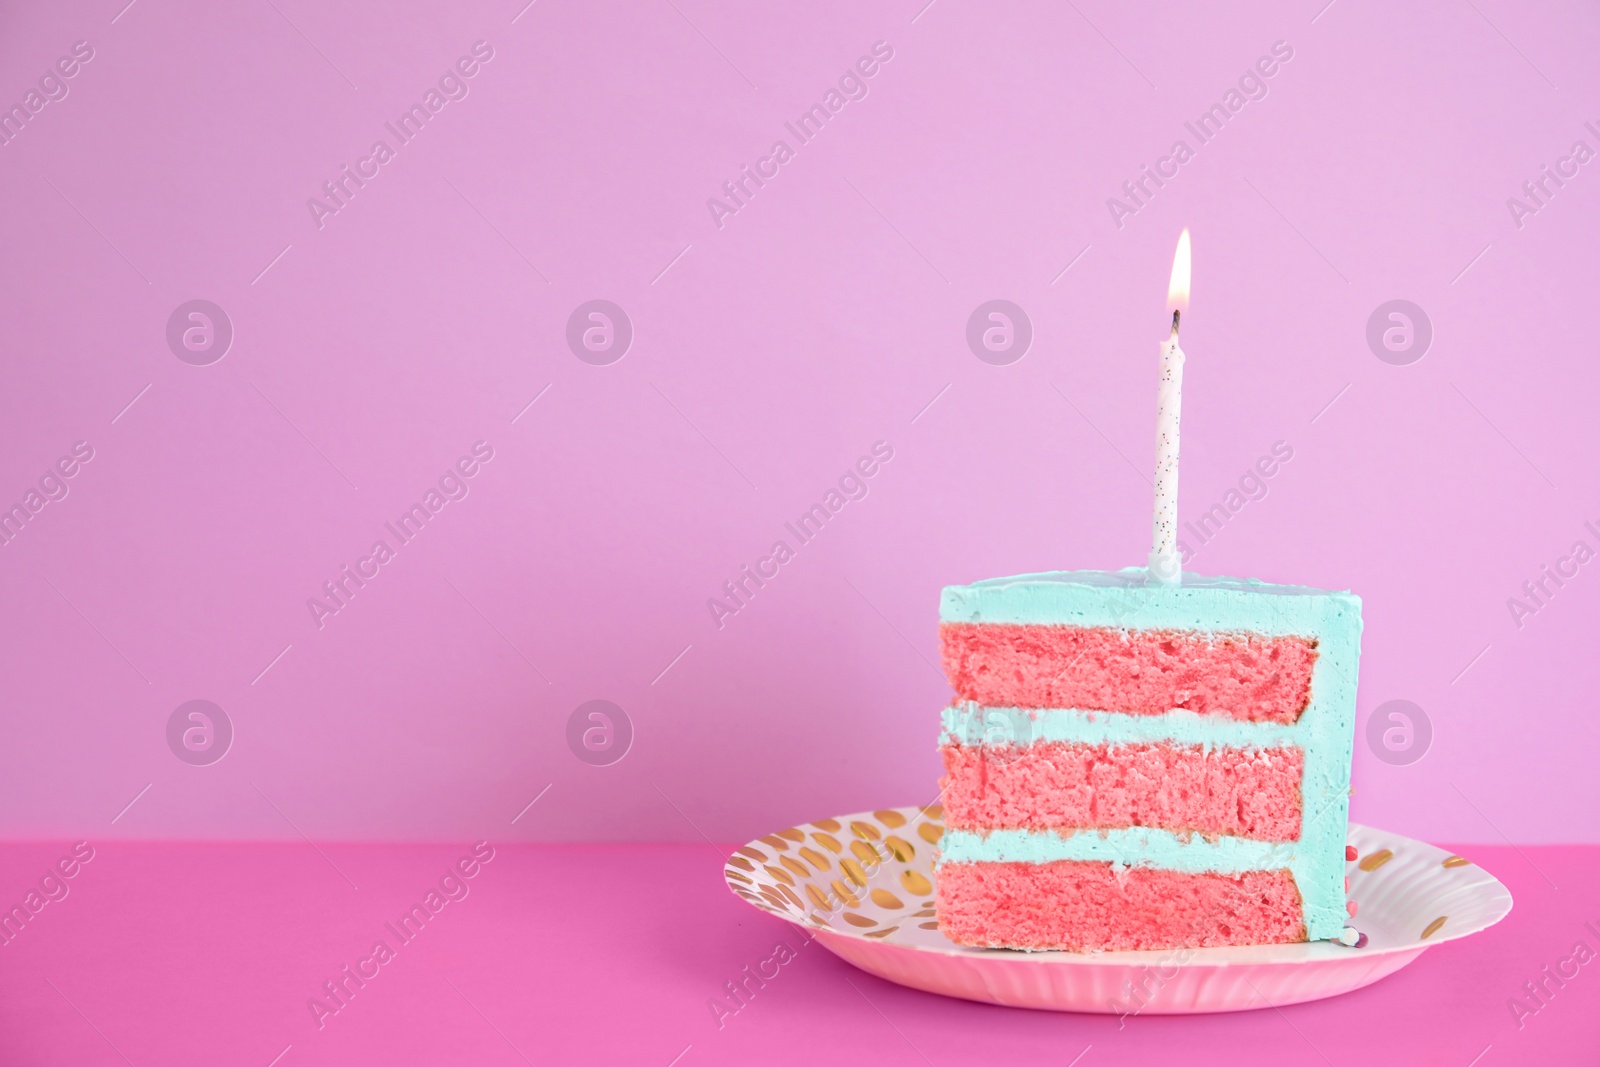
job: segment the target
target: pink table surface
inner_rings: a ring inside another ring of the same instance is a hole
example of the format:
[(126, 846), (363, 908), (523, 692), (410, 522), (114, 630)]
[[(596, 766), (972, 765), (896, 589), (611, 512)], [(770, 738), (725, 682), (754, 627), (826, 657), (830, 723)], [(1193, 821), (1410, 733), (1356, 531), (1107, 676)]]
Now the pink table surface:
[[(424, 895), (471, 845), (104, 844), (0, 952), (0, 1063), (94, 1065), (531, 1064), (569, 1063), (691, 1067), (722, 1063), (1047, 1064), (1082, 1067), (1153, 1062), (1180, 1051), (1186, 1063), (1503, 1065), (1593, 1063), (1600, 1057), (1600, 963), (1588, 961), (1519, 1026), (1507, 1002), (1583, 943), (1600, 950), (1600, 875), (1600, 848), (1591, 846), (1459, 847), (1509, 885), (1518, 902), (1510, 918), (1488, 932), (1429, 950), (1413, 966), (1367, 989), (1320, 1003), (1220, 1016), (1114, 1018), (1014, 1010), (936, 997), (870, 978), (729, 895), (721, 882), (721, 851), (706, 845), (500, 846), (472, 878), (446, 884), (455, 896), (404, 946), (385, 927)], [(18, 903), (71, 846), (35, 841), (0, 845), (0, 904)], [(746, 966), (771, 958), (779, 940), (798, 947), (792, 959), (736, 1014), (718, 1020), (707, 1004)], [(397, 949), (335, 1014), (318, 1021), (307, 1002), (346, 966), (359, 967), (380, 937)]]

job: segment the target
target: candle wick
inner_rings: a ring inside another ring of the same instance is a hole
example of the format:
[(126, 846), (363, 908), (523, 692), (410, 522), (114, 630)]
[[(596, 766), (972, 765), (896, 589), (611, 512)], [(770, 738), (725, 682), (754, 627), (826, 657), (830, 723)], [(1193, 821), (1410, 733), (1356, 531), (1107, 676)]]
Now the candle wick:
[(1179, 335), (1180, 313), (1179, 309), (1174, 309), (1172, 317), (1171, 337), (1176, 340)]

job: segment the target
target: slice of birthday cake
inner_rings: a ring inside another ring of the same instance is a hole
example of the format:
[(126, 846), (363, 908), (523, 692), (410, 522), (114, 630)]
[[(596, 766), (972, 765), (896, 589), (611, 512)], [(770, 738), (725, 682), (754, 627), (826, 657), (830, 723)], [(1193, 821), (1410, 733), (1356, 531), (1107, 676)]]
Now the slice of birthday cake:
[(1117, 572), (1062, 572), (992, 580), (944, 589), (940, 610), (942, 656), (957, 701), (944, 711), (940, 743), (945, 827), (937, 880), (937, 920), (946, 937), (964, 945), (1084, 951), (1278, 943), (1346, 937), (1345, 846), (1361, 619), (1359, 598), (1349, 593), (1184, 574), (1181, 584), (1159, 585), (1141, 568)]

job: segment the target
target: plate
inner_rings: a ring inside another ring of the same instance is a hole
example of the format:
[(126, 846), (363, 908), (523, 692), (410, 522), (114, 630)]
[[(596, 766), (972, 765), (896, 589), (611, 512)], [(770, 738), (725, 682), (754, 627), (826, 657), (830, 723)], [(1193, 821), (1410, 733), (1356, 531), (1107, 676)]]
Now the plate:
[(1031, 1009), (1134, 1015), (1238, 1011), (1286, 1005), (1334, 996), (1369, 985), (1404, 967), (1430, 946), (1485, 930), (1508, 915), (1512, 895), (1496, 878), (1470, 862), (1428, 844), (1352, 823), (1346, 838), (1361, 858), (1347, 866), (1358, 914), (1351, 924), (1369, 938), (1361, 949), (1330, 942), (1083, 954), (974, 948), (951, 943), (939, 930), (934, 915), (934, 861), (943, 829), (940, 805), (887, 809), (820, 820), (768, 834), (736, 850), (723, 872), (731, 890), (755, 907), (805, 928), (826, 948), (858, 968), (899, 984), (948, 996)]

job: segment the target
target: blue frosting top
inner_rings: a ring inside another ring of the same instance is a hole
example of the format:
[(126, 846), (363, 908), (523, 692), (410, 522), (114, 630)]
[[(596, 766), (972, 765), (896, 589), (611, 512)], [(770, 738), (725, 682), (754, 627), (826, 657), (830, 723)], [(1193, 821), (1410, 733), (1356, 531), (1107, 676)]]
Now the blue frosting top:
[(985, 580), (965, 586), (946, 586), (941, 595), (940, 621), (1103, 626), (1132, 629), (1247, 631), (1274, 636), (1312, 636), (1353, 620), (1359, 631), (1360, 599), (1355, 594), (1244, 579), (1184, 574), (1180, 585), (1163, 585), (1150, 582), (1145, 568), (1130, 568), (1119, 571), (1063, 571)]

